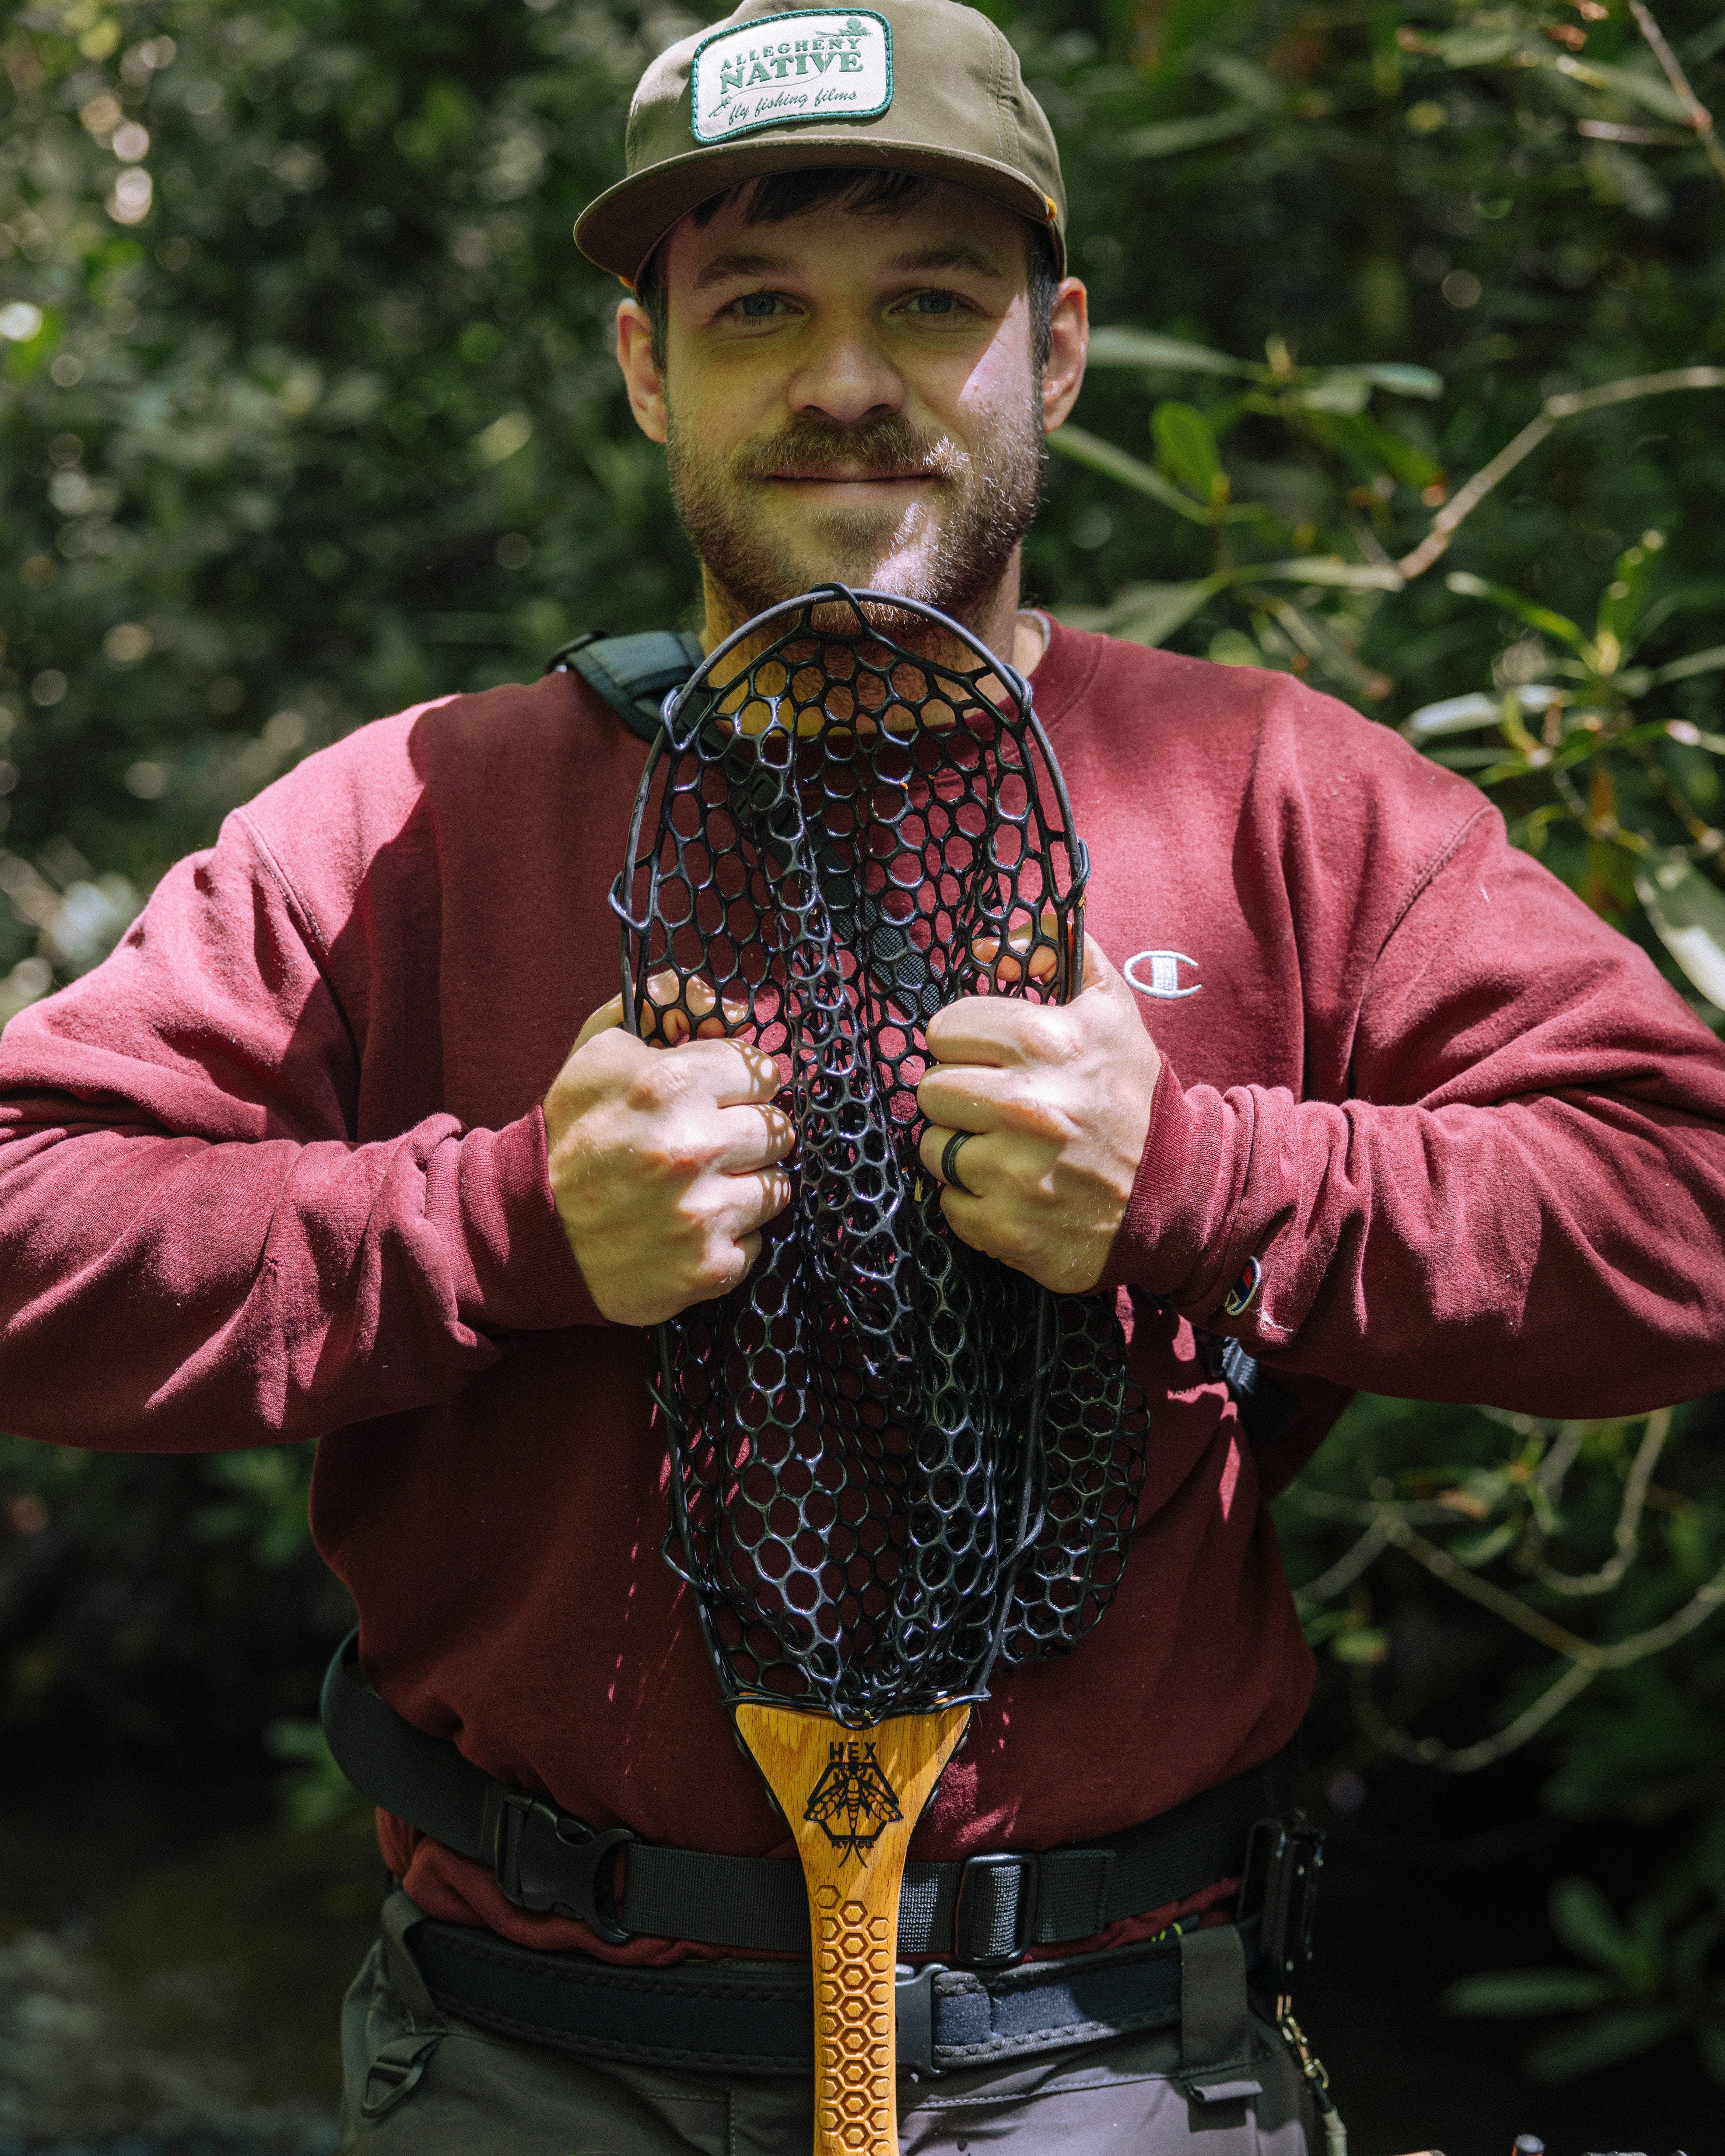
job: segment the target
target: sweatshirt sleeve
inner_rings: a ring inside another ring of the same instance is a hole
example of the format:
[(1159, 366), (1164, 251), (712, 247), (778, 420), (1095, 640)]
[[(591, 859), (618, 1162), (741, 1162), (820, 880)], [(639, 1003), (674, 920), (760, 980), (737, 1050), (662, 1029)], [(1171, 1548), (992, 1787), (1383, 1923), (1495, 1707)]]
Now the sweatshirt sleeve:
[(13, 1019), (0, 1043), (0, 1426), (23, 1435), (95, 1448), (198, 1451), (300, 1440), (444, 1399), (499, 1357), (498, 1334), (598, 1322), (563, 1235), (547, 1182), (543, 1120), (536, 1106), (502, 1129), (468, 1128), (440, 1114), (377, 1142), (356, 1142), (362, 1058), (310, 921), (244, 812), (229, 819), (214, 850), (172, 869), (120, 947), (95, 973)]
[[(1725, 1386), (1725, 1052), (1640, 952), (1508, 839), (1496, 812), (1481, 805), (1406, 903), (1349, 1014), (1349, 1097), (1301, 1100), (1281, 1087), (1183, 1086), (1165, 1060), (1139, 1174), (1106, 1277), (1147, 1289), (1281, 1368), (1392, 1395), (1481, 1403), (1557, 1417), (1632, 1413)], [(1223, 1311), (1231, 1290), (1250, 1286), (1255, 1259), (1261, 1282), (1237, 1319)]]

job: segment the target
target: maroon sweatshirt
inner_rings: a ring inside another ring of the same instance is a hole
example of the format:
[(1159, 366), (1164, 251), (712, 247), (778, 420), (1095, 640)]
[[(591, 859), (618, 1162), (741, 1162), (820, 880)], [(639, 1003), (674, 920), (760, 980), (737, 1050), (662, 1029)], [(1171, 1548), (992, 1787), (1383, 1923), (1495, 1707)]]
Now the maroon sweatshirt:
[[(216, 847), (175, 867), (105, 964), (13, 1021), (0, 1045), (0, 1423), (38, 1439), (88, 1447), (179, 1451), (316, 1439), (315, 1536), (359, 1604), (366, 1671), (398, 1709), (487, 1769), (593, 1821), (696, 1849), (791, 1857), (757, 1774), (735, 1746), (688, 1596), (662, 1562), (667, 1460), (648, 1413), (648, 1335), (598, 1318), (553, 1209), (540, 1102), (588, 1013), (616, 992), (619, 932), (607, 907), (644, 748), (576, 678), (436, 703), (367, 727), (309, 760), (227, 821)], [(1033, 684), (1094, 860), (1089, 925), (1137, 989), (1164, 1058), (1142, 1168), (1110, 1264), (1155, 1416), (1137, 1536), (1117, 1604), (1070, 1658), (1002, 1676), (913, 1841), (922, 1859), (1085, 1840), (1147, 1818), (1276, 1753), (1301, 1718), (1312, 1676), (1263, 1500), (1305, 1460), (1353, 1387), (1570, 1416), (1631, 1412), (1725, 1384), (1725, 1052), (1643, 957), (1507, 839), (1485, 799), (1394, 736), (1275, 673), (1231, 669), (1058, 629)], [(485, 1872), (386, 1819), (385, 1853), (422, 1907), (538, 1944), (610, 1952), (577, 1924), (515, 1910)], [(1191, 1322), (1236, 1334), (1302, 1402), (1293, 1429), (1255, 1449), (1196, 1355)], [(1219, 1305), (1255, 1255), (1263, 1289), (1237, 1322)], [(665, 1959), (675, 1946), (641, 1938), (621, 1958)]]

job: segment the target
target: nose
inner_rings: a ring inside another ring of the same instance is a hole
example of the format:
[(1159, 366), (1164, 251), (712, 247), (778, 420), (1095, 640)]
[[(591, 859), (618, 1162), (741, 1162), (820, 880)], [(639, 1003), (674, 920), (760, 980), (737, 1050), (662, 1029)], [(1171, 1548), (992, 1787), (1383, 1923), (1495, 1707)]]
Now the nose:
[(790, 408), (800, 416), (823, 417), (839, 424), (855, 424), (867, 418), (901, 411), (906, 398), (905, 384), (868, 318), (838, 317), (821, 325), (814, 339), (804, 352), (788, 388)]

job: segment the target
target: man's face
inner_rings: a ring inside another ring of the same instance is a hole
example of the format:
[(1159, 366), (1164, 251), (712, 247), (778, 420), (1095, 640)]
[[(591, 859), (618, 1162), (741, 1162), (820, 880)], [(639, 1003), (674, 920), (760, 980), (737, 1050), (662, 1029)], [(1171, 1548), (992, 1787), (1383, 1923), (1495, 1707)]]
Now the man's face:
[[(619, 352), (640, 424), (665, 444), (677, 508), (733, 623), (821, 582), (834, 580), (912, 596), (973, 619), (1001, 586), (1036, 507), (1048, 400), (1033, 359), (1025, 228), (1015, 216), (966, 189), (942, 183), (921, 204), (893, 217), (827, 206), (783, 223), (748, 225), (733, 201), (704, 228), (685, 218), (667, 239), (663, 264), (668, 315), (663, 375), (651, 363), (639, 311), (625, 305), (619, 319)], [(1053, 367), (1060, 417), (1076, 393), (1082, 352), (1082, 288), (1063, 288)]]

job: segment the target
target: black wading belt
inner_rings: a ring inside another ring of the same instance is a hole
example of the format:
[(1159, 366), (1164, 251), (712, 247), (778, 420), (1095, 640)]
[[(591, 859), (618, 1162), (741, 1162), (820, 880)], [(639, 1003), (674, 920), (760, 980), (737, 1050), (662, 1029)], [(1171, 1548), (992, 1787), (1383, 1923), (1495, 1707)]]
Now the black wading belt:
[[(496, 2034), (556, 2051), (689, 2069), (805, 2076), (812, 2071), (812, 1981), (809, 1969), (778, 1962), (687, 1961), (666, 1969), (608, 1965), (589, 1956), (530, 1950), (474, 1928), (422, 1919), (408, 1928), (403, 1942), (436, 2005)], [(999, 1973), (901, 1966), (896, 1995), (899, 2067), (924, 2076), (999, 2063), (1143, 2030), (1180, 2030), (1179, 2081), (1194, 2102), (1234, 2102), (1260, 2092), (1255, 2070), (1267, 2047), (1267, 2031), (1252, 2036), (1246, 1985), (1260, 1956), (1250, 1928), (1224, 1923), (1163, 1942), (1030, 1964)]]
[[(452, 1742), (419, 1732), (368, 1687), (358, 1666), (357, 1630), (336, 1653), (323, 1684), (322, 1727), (337, 1764), (362, 1795), (459, 1856), (492, 1869), (505, 1895), (520, 1907), (576, 1917), (615, 1944), (639, 1934), (723, 1946), (742, 1953), (809, 1953), (809, 1939), (803, 1876), (795, 1862), (712, 1855), (643, 1840), (624, 1826), (597, 1830), (541, 1798), (495, 1779), (465, 1758)], [(964, 1861), (907, 1865), (898, 1916), (898, 1956), (932, 1954), (968, 1969), (997, 1969), (1018, 1963), (1029, 1947), (1088, 1939), (1114, 1921), (1167, 1907), (1244, 1870), (1247, 1842), (1255, 1822), (1288, 1813), (1293, 1802), (1293, 1745), (1271, 1761), (1142, 1825), (1081, 1848), (978, 1854)]]

